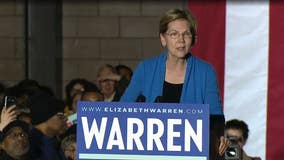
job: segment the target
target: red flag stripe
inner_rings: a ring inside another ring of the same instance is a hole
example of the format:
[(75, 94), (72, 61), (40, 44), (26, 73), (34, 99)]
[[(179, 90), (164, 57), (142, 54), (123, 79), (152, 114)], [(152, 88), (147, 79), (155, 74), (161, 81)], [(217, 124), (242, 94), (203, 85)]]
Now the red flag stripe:
[[(189, 8), (197, 18), (199, 24), (198, 29), (198, 38), (197, 45), (192, 48), (192, 53), (213, 64), (217, 72), (219, 82), (220, 90), (225, 99), (224, 109), (227, 110), (226, 119), (239, 118), (247, 122), (251, 131), (251, 136), (244, 150), (248, 149), (248, 154), (257, 155), (265, 159), (265, 148), (270, 151), (270, 146), (265, 146), (266, 128), (266, 115), (267, 101), (266, 97), (267, 93), (267, 82), (268, 76), (267, 72), (268, 52), (268, 26), (269, 2), (252, 2), (224, 1), (198, 2), (189, 0)], [(225, 86), (227, 94), (223, 95)], [(223, 82), (226, 76), (226, 83)], [(228, 42), (225, 41), (226, 37)]]
[(284, 24), (284, 3), (278, 0), (270, 0), (270, 25), (269, 32), (270, 30), (269, 45), (269, 68), (268, 91), (267, 128), (267, 160), (279, 160), (283, 158), (284, 154), (283, 150), (284, 146), (283, 140), (284, 126), (281, 122), (284, 122), (284, 116), (282, 115), (284, 112), (284, 98), (282, 97), (284, 94), (284, 62), (283, 64), (284, 56), (284, 30), (283, 32)]
[(225, 24), (226, 0), (212, 0), (207, 2), (197, 1), (189, 1), (189, 9), (194, 15), (197, 19), (198, 23), (197, 36), (197, 44), (190, 50), (193, 54), (205, 60), (213, 65), (216, 71), (220, 90), (220, 94), (223, 100), (224, 86), (224, 69), (225, 47)]

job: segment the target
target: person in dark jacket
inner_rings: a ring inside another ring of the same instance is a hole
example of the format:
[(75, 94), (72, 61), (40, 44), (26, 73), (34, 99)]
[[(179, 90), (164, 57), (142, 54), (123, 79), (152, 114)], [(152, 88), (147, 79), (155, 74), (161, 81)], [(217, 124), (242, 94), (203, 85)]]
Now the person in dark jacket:
[(31, 97), (29, 106), (30, 106), (31, 111), (32, 123), (34, 126), (31, 131), (31, 137), (32, 135), (31, 144), (31, 156), (33, 159), (48, 160), (63, 160), (65, 159), (60, 149), (60, 143), (57, 137), (65, 132), (67, 128), (66, 123), (67, 119), (63, 112), (64, 108), (64, 102), (52, 96), (43, 93), (39, 93)]
[(14, 120), (4, 127), (0, 134), (0, 145), (2, 150), (3, 150), (1, 154), (0, 155), (0, 159), (3, 160), (32, 160), (29, 156), (30, 143), (29, 138), (29, 125), (26, 123), (22, 121), (18, 120)]

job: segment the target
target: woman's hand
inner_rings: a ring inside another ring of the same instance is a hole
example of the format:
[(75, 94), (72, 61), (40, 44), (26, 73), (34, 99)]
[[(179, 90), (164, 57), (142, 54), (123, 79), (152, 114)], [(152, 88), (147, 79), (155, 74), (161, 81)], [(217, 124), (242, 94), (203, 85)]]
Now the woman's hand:
[(1, 131), (11, 122), (15, 120), (16, 120), (17, 116), (17, 114), (15, 110), (16, 106), (17, 105), (13, 105), (11, 106), (7, 108), (8, 107), (3, 107), (1, 114), (0, 127), (0, 131)]

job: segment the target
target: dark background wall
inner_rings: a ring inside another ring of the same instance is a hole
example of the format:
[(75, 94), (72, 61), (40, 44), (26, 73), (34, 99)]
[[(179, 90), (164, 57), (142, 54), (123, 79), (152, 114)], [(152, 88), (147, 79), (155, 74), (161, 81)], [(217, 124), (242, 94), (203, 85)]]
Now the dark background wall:
[(1, 82), (7, 85), (11, 85), (24, 78), (25, 76), (25, 66), (24, 33), (24, 3), (20, 1), (12, 1), (14, 0), (8, 1), (0, 1), (0, 82)]
[[(63, 0), (62, 9), (62, 57), (62, 87), (63, 89), (67, 82), (74, 78), (85, 78), (92, 81), (96, 81), (96, 74), (99, 67), (104, 64), (108, 63), (113, 65), (124, 64), (130, 66), (133, 70), (140, 60), (159, 54), (162, 50), (158, 37), (158, 25), (161, 14), (172, 8), (187, 8), (187, 1), (183, 0), (83, 0), (77, 1)], [(0, 82), (9, 85), (13, 85), (26, 77), (25, 62), (25, 44), (24, 33), (25, 29), (24, 20), (24, 14), (25, 6), (22, 0), (12, 0), (8, 1), (0, 2)]]

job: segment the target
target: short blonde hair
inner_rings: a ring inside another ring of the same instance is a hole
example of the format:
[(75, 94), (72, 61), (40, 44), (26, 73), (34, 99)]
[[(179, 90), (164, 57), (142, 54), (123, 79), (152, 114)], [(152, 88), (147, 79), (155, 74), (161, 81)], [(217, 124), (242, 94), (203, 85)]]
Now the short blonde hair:
[(72, 144), (76, 144), (76, 135), (72, 134), (64, 138), (63, 139), (61, 143), (61, 147), (62, 151), (64, 151), (68, 148), (66, 147), (70, 147)]
[(173, 9), (172, 9), (168, 11), (161, 17), (159, 27), (159, 34), (164, 34), (168, 29), (168, 25), (169, 23), (178, 19), (183, 19), (187, 21), (189, 25), (189, 29), (191, 33), (193, 38), (192, 39), (192, 45), (195, 43), (196, 39), (197, 22), (195, 18), (191, 13), (189, 10)]

